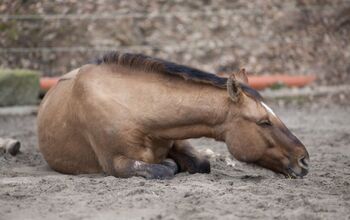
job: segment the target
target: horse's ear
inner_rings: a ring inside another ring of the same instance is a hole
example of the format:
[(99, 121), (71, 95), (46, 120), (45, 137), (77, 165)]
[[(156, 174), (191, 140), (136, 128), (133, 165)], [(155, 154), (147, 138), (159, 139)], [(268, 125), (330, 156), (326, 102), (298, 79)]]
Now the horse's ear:
[(227, 82), (227, 90), (229, 94), (229, 95), (233, 102), (238, 103), (240, 101), (242, 94), (241, 85), (240, 87), (239, 83), (236, 78), (234, 74), (231, 74), (228, 79)]
[(243, 69), (239, 69), (241, 70), (235, 74), (236, 79), (240, 82), (245, 84), (248, 85), (248, 78), (246, 73), (245, 68), (241, 68)]

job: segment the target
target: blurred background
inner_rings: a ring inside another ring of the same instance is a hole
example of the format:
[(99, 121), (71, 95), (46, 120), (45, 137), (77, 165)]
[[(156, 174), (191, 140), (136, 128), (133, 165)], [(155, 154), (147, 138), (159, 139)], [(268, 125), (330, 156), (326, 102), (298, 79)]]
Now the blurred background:
[(4, 68), (21, 68), (38, 70), (45, 76), (59, 76), (83, 64), (106, 51), (114, 50), (143, 53), (178, 62), (212, 72), (237, 70), (243, 66), (252, 74), (315, 74), (319, 85), (336, 85), (350, 82), (350, 0), (257, 0), (253, 1), (239, 0), (198, 0), (194, 1), (176, 0), (130, 0), (124, 1), (102, 0), (88, 0), (84, 1), (72, 0), (0, 0), (0, 66)]
[[(350, 219), (350, 116), (350, 0), (138, 0), (0, 0), (0, 219), (158, 219)], [(244, 67), (249, 75), (250, 84), (262, 82), (271, 76), (276, 80), (260, 93), (288, 127), (307, 146), (311, 162), (310, 173), (303, 179), (286, 179), (265, 169), (238, 162), (231, 157), (224, 144), (207, 139), (190, 140), (198, 149), (213, 152), (211, 159), (212, 173), (207, 175), (180, 173), (172, 180), (149, 181), (139, 178), (122, 179), (100, 175), (62, 175), (50, 169), (38, 148), (36, 117), (40, 100), (48, 89), (57, 82), (58, 77), (111, 50), (141, 53), (169, 60), (215, 73), (232, 72)], [(275, 74), (283, 74), (294, 80), (300, 76), (310, 76), (314, 82), (303, 87), (286, 87)]]

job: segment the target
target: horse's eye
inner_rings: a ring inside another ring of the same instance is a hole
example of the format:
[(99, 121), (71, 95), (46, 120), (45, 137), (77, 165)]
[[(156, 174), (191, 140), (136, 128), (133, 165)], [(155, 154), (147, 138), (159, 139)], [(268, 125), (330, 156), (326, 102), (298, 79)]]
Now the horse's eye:
[(257, 123), (259, 126), (266, 127), (272, 126), (272, 124), (268, 119), (264, 119), (257, 122)]

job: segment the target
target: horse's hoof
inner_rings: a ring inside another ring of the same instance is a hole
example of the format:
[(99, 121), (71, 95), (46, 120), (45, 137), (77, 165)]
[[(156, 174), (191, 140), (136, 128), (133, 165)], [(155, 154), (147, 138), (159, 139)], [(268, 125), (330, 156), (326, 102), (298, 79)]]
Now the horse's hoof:
[(194, 163), (193, 166), (189, 167), (188, 171), (190, 174), (199, 173), (210, 173), (211, 170), (210, 165), (210, 161), (207, 159), (203, 159), (201, 160), (197, 160), (192, 163)]
[(173, 170), (174, 175), (175, 174), (179, 172), (179, 168), (175, 161), (172, 159), (168, 158), (164, 160), (161, 164), (165, 166), (171, 168), (169, 169)]
[(170, 168), (164, 165), (158, 164), (154, 164), (151, 169), (149, 175), (146, 176), (146, 179), (172, 179), (174, 176), (174, 171)]

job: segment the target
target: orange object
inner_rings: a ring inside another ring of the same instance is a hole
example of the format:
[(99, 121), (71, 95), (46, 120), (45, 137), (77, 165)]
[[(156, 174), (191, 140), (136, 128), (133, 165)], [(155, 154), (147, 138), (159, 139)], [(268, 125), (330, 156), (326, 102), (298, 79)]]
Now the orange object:
[[(252, 76), (248, 76), (249, 81), (249, 85), (254, 88), (260, 90), (271, 86), (277, 83), (285, 84), (289, 87), (301, 87), (309, 84), (313, 82), (316, 78), (314, 75), (304, 76), (299, 75), (299, 76), (284, 75), (280, 74), (275, 74), (277, 75), (270, 75)], [(43, 91), (47, 91), (57, 83), (59, 79), (59, 77), (44, 77), (40, 79), (40, 86)]]
[(42, 77), (40, 80), (40, 86), (41, 90), (46, 91), (47, 91), (52, 87), (57, 84), (57, 83), (59, 79), (59, 77)]
[(260, 90), (258, 89), (263, 89), (271, 86), (277, 83), (280, 83), (285, 85), (289, 87), (301, 87), (309, 84), (313, 82), (316, 78), (314, 75), (305, 76), (301, 76), (301, 75), (297, 76), (285, 75), (277, 74), (275, 75), (270, 75), (252, 76), (248, 76), (249, 81), (249, 85), (254, 88)]

